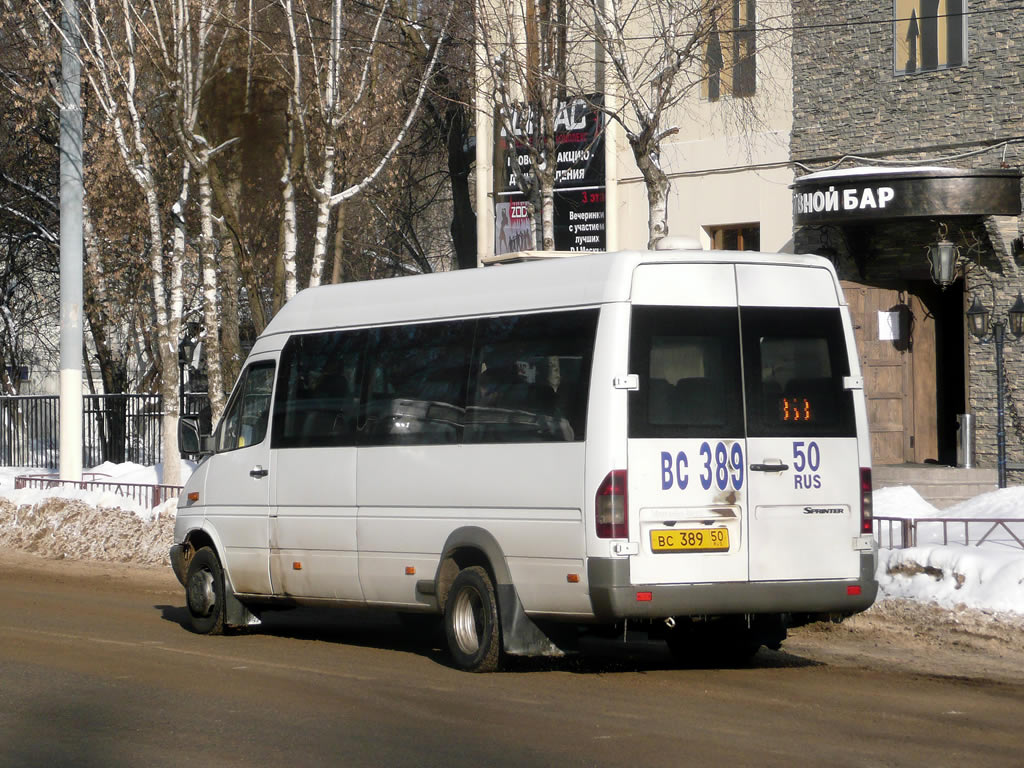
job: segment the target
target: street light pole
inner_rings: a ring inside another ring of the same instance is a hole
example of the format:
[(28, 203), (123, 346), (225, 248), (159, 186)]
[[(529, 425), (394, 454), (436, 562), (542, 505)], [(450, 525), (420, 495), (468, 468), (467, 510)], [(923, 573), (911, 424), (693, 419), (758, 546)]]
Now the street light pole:
[[(990, 318), (989, 310), (981, 304), (976, 296), (966, 314), (970, 333), (981, 341), (991, 330), (995, 346), (997, 408), (997, 471), (999, 488), (1006, 488), (1006, 458), (1004, 368), (1003, 349), (1007, 324), (1015, 338), (1020, 339), (1024, 334), (1024, 298), (1019, 291), (1016, 300), (1007, 313), (1006, 317)], [(990, 284), (994, 309), (997, 305), (994, 285)]]
[(1003, 358), (1003, 348), (1006, 323), (1002, 320), (997, 320), (992, 323), (995, 346), (996, 371), (997, 387), (997, 459), (998, 487), (1001, 489), (1006, 487), (1006, 455), (1004, 381)]
[(79, 20), (77, 0), (63, 0), (61, 21), (62, 37), (59, 123), (60, 307), (60, 394), (59, 475), (62, 480), (80, 480), (82, 475), (83, 453), (83, 395), (82, 391), (83, 339), (82, 316), (83, 298), (83, 241), (82, 114), (80, 100)]

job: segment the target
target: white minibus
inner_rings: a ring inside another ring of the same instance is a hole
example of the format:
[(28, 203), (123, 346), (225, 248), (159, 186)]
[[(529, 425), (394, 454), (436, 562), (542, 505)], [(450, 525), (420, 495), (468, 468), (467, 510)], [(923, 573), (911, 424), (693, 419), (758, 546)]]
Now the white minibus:
[(752, 654), (762, 645), (778, 648), (789, 626), (861, 612), (875, 600), (877, 547), (872, 534), (870, 450), (862, 383), (848, 309), (831, 263), (815, 256), (739, 252), (659, 251), (578, 255), (454, 272), (318, 287), (301, 292), (279, 312), (255, 343), (213, 435), (200, 435), (196, 422), (182, 419), (180, 448), (204, 455), (180, 497), (171, 563), (185, 590), (192, 627), (203, 634), (256, 624), (264, 611), (300, 605), (369, 606), (439, 618), (458, 668), (494, 671), (505, 655), (560, 655), (590, 633), (664, 638), (683, 664)]

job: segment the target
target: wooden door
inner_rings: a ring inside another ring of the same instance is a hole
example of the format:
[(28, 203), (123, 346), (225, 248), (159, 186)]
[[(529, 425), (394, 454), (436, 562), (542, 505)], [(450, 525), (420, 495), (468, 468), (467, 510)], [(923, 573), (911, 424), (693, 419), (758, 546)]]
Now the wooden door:
[[(905, 343), (910, 339), (909, 319), (913, 316), (907, 304), (905, 292), (843, 281), (842, 285), (850, 309), (863, 377), (871, 442), (873, 464), (896, 464), (915, 461), (914, 442), (914, 398), (912, 344)], [(902, 314), (902, 339), (889, 340), (880, 332), (879, 313), (900, 312), (903, 305), (908, 307)]]

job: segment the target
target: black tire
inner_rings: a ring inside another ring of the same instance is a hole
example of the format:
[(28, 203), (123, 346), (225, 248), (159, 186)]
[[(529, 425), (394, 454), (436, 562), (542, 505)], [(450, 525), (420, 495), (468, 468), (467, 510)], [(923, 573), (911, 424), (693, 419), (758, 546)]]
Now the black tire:
[(225, 581), (223, 569), (215, 552), (210, 547), (202, 547), (192, 557), (187, 572), (185, 585), (186, 601), (193, 630), (198, 633), (216, 635), (225, 634)]
[(478, 672), (491, 672), (498, 669), (501, 659), (501, 634), (499, 617), (493, 584), (486, 570), (478, 566), (472, 566), (459, 572), (452, 585), (446, 601), (444, 619), (445, 633), (451, 655), (456, 665), (465, 671)]

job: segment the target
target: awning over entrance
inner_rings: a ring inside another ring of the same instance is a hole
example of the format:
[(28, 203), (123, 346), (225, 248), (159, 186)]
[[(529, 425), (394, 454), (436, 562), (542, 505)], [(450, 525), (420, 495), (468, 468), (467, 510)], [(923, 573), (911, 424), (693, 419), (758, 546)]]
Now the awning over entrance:
[(798, 178), (792, 185), (794, 224), (800, 226), (936, 217), (971, 216), (1018, 216), (1021, 212), (1021, 171), (1006, 169), (983, 169), (965, 170), (937, 167), (906, 167), (894, 168), (860, 167), (848, 169), (816, 172)]

